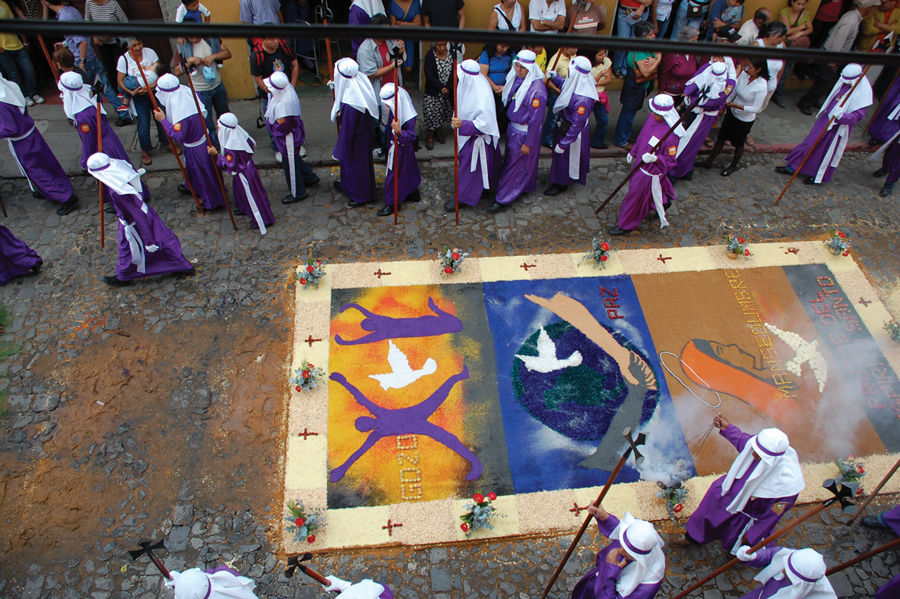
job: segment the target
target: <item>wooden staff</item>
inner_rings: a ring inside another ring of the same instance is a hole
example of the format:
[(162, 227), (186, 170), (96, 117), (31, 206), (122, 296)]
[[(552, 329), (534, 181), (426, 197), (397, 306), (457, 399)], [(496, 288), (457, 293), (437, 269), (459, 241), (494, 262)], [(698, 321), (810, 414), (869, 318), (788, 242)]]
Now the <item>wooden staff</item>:
[(875, 119), (879, 114), (884, 103), (885, 98), (890, 90), (896, 82), (900, 73), (900, 69), (899, 67), (887, 89), (888, 90), (885, 95), (879, 103), (872, 115), (865, 128), (863, 134), (864, 135), (868, 132), (871, 126)]
[(38, 35), (37, 38), (42, 49), (44, 55), (50, 67), (56, 81), (60, 80), (59, 79), (59, 74), (58, 70), (52, 60), (42, 36)]
[[(399, 135), (391, 125), (394, 135), (394, 158), (393, 162), (394, 186), (394, 221), (395, 227), (398, 223), (398, 212), (399, 206), (398, 197), (399, 175), (398, 169), (399, 165)], [(394, 118), (399, 122), (398, 104), (399, 92), (399, 77), (395, 77), (396, 83), (395, 82), (394, 105)], [(395, 73), (398, 73), (399, 67), (396, 67), (396, 60), (395, 62)]]
[[(103, 182), (98, 180), (98, 188), (100, 212), (100, 219), (101, 223), (100, 234), (101, 248), (105, 248), (105, 218), (103, 194), (104, 189)], [(102, 135), (101, 108), (102, 100), (101, 96), (97, 90), (95, 90), (96, 104), (97, 138), (97, 152), (102, 153)]]
[[(785, 187), (776, 200), (774, 204), (776, 207), (794, 180), (801, 171), (803, 167), (814, 151), (821, 140), (829, 129), (835, 117), (830, 117), (826, 126), (812, 145), (800, 164), (795, 170)], [(843, 107), (852, 95), (855, 90), (865, 77), (871, 65), (867, 65), (858, 79), (849, 92), (841, 102), (839, 106)]]
[[(185, 181), (185, 183), (193, 198), (201, 214), (205, 214), (205, 211), (188, 178), (186, 171), (174, 144), (167, 132), (163, 129), (171, 151), (175, 157)], [(150, 99), (154, 110), (160, 110), (153, 92), (148, 82), (140, 62), (136, 57), (133, 49), (129, 48), (128, 52), (137, 65), (137, 70), (141, 75), (144, 82), (144, 86)]]
[(844, 563), (829, 569), (826, 571), (825, 576), (829, 576), (835, 573), (839, 572), (860, 562), (891, 549), (900, 546), (900, 537), (878, 548), (872, 550)]
[(898, 461), (875, 488), (871, 494), (864, 501), (850, 519), (846, 523), (848, 526), (853, 524), (857, 517), (861, 515), (869, 504), (877, 495), (882, 488), (900, 467), (900, 459)]
[[(182, 69), (189, 83), (191, 93), (197, 112), (197, 116), (201, 123), (201, 127), (203, 131), (208, 146), (213, 147), (200, 106), (198, 97), (193, 85), (192, 77), (185, 62), (182, 62)], [(216, 163), (216, 159), (210, 154), (208, 154), (210, 160), (212, 164), (224, 203), (227, 210), (235, 231), (237, 231), (237, 226), (228, 199), (222, 175)], [(293, 147), (289, 150), (293, 151)]]
[[(326, 35), (325, 39), (330, 81), (331, 80), (334, 86), (336, 83), (334, 77), (334, 64), (332, 61), (332, 53), (330, 44), (330, 40)], [(335, 122), (338, 135), (340, 134), (340, 122), (336, 118)], [(334, 101), (336, 92), (332, 85), (332, 96)], [(323, 24), (327, 26), (329, 21), (323, 19)]]
[(296, 566), (299, 569), (305, 574), (309, 576), (321, 584), (327, 586), (331, 586), (331, 581), (321, 575), (310, 567), (300, 563), (297, 563)]
[[(459, 226), (459, 157), (458, 134), (458, 128), (454, 128), (454, 155), (455, 209), (456, 225)], [(453, 63), (452, 67), (453, 71), (454, 118), (458, 118), (458, 84), (457, 63), (458, 51), (460, 48), (459, 44), (451, 43), (451, 50), (453, 57)]]

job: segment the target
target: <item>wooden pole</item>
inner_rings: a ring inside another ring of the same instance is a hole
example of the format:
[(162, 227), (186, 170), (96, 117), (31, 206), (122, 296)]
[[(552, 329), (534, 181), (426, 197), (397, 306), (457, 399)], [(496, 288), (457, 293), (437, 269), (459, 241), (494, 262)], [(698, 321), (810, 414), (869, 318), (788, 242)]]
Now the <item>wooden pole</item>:
[[(170, 149), (175, 157), (185, 181), (185, 183), (191, 194), (201, 214), (205, 214), (205, 211), (188, 178), (186, 171), (174, 144), (168, 133), (164, 131)], [(133, 50), (129, 48), (128, 52), (137, 65), (137, 69), (141, 76), (144, 82), (144, 86), (151, 101), (154, 111), (159, 109), (158, 105), (153, 92), (148, 82), (145, 74), (140, 65), (140, 61), (137, 59)]]
[(877, 495), (882, 488), (900, 467), (900, 460), (898, 460), (892, 468), (875, 488), (872, 492), (859, 507), (857, 511), (853, 515), (846, 523), (848, 526), (853, 524), (857, 517), (861, 515), (869, 504)]
[[(398, 198), (399, 174), (398, 170), (399, 166), (399, 135), (393, 128), (393, 122), (391, 126), (394, 136), (394, 158), (393, 163), (394, 185), (394, 225), (398, 225), (398, 217), (399, 203)], [(399, 69), (395, 60), (395, 77), (394, 108), (394, 119), (399, 122), (398, 104), (399, 92)]]
[(60, 76), (58, 70), (56, 66), (53, 62), (50, 55), (47, 47), (42, 37), (43, 36), (38, 35), (37, 38), (42, 49), (42, 51), (50, 67), (56, 81), (58, 81)]
[[(803, 167), (814, 151), (825, 134), (829, 129), (835, 117), (831, 117), (826, 126), (812, 145), (800, 164), (794, 172), (785, 187), (779, 195), (774, 204), (776, 207), (794, 180), (801, 171)], [(860, 76), (847, 95), (845, 96), (840, 105), (842, 108), (849, 99), (857, 87), (865, 77), (871, 65), (867, 65)]]
[[(456, 225), (459, 226), (459, 157), (458, 134), (458, 128), (454, 128), (454, 156), (455, 206), (455, 211)], [(451, 52), (453, 52), (453, 77), (454, 111), (454, 118), (458, 118), (458, 85), (457, 62), (459, 44), (451, 44)]]
[[(101, 248), (105, 248), (105, 219), (103, 195), (104, 189), (103, 182), (98, 180), (98, 187), (100, 214), (100, 234)], [(97, 152), (102, 153), (102, 133), (101, 110), (101, 104), (102, 102), (100, 93), (95, 93), (96, 97), (97, 144)]]
[(331, 582), (326, 578), (321, 575), (310, 567), (303, 564), (298, 563), (297, 567), (305, 574), (309, 576), (321, 584), (326, 586), (330, 586)]
[[(201, 127), (203, 131), (208, 146), (213, 147), (200, 106), (198, 97), (194, 88), (191, 75), (187, 68), (186, 63), (182, 62), (182, 69), (189, 83), (191, 93), (197, 112), (197, 116), (201, 123)], [(208, 154), (210, 160), (222, 195), (225, 206), (227, 210), (235, 231), (238, 229), (228, 199), (221, 172), (218, 168), (215, 158), (210, 154)], [(293, 147), (289, 150), (293, 151)]]
[(887, 89), (888, 91), (879, 103), (872, 115), (865, 128), (863, 134), (864, 135), (869, 132), (870, 127), (880, 112), (887, 94), (896, 82), (900, 73), (900, 69), (899, 67)]
[[(330, 80), (336, 85), (334, 78), (334, 64), (332, 61), (332, 53), (330, 44), (330, 40), (327, 36), (325, 39)], [(338, 135), (340, 134), (340, 122), (336, 119), (335, 121)], [(335, 96), (335, 90), (332, 86), (332, 96), (334, 102)], [(329, 22), (323, 18), (323, 24), (327, 26)]]
[[(540, 599), (545, 599), (555, 583), (582, 536), (589, 525), (593, 516), (589, 514), (583, 523), (551, 578)], [(632, 447), (630, 445), (618, 462), (599, 495), (592, 505), (596, 507), (600, 505), (626, 462), (632, 451)]]
[[(828, 500), (811, 509), (804, 515), (793, 520), (786, 526), (776, 531), (771, 535), (751, 547), (749, 553), (753, 553), (765, 547), (797, 526), (831, 505), (832, 500)], [(735, 558), (730, 561), (677, 595), (672, 599), (681, 599), (703, 585), (741, 562), (739, 559)]]
[(900, 537), (878, 548), (872, 550), (844, 563), (827, 570), (825, 576), (829, 576), (833, 574), (841, 571), (858, 563), (894, 548), (900, 546)]

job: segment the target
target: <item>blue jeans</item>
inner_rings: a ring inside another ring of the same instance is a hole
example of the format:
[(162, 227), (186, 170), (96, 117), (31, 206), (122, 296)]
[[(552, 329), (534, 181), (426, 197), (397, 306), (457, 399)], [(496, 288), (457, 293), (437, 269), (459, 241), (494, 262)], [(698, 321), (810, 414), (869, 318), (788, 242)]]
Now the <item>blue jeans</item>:
[[(626, 9), (621, 8), (617, 10), (616, 18), (617, 20), (617, 26), (616, 37), (629, 38), (633, 37), (633, 29), (635, 24), (631, 21), (630, 17), (626, 17)], [(616, 51), (613, 60), (613, 72), (624, 72), (627, 52), (623, 51)], [(646, 8), (641, 16), (640, 21), (646, 21), (649, 16), (649, 8)]]
[[(691, 26), (696, 28), (699, 30), (704, 18), (701, 18), (688, 19), (687, 14), (688, 4), (689, 4), (688, 0), (682, 0), (677, 10), (675, 24), (669, 39), (678, 40), (681, 30), (686, 26)], [(704, 9), (704, 17), (705, 13), (706, 9)]]
[(542, 131), (542, 138), (541, 143), (546, 146), (552, 147), (553, 143), (553, 135), (557, 114), (553, 112), (553, 107), (559, 95), (556, 93), (548, 89), (548, 96), (547, 109)]
[(150, 98), (146, 94), (133, 97), (133, 104), (137, 114), (137, 124), (139, 143), (142, 150), (149, 153), (153, 148), (150, 133), (150, 121), (156, 122), (158, 137), (161, 146), (167, 144), (167, 139), (165, 131), (161, 124), (154, 119), (153, 114), (153, 108)]
[[(217, 119), (222, 115), (229, 112), (228, 104), (227, 93), (224, 83), (220, 83), (218, 86), (210, 90), (197, 92), (207, 112), (206, 121), (212, 143), (217, 148), (219, 144), (217, 137)], [(215, 110), (215, 118), (213, 118), (213, 110)]]
[[(99, 80), (103, 86), (103, 90), (102, 95), (106, 98), (113, 108), (117, 110), (122, 106), (122, 102), (118, 98), (115, 87), (110, 86), (103, 69), (102, 65), (98, 59), (95, 58), (85, 62), (85, 80), (90, 86), (99, 76)], [(130, 115), (126, 115), (126, 120), (131, 120)]]
[(9, 80), (17, 84), (25, 97), (28, 98), (37, 94), (36, 83), (36, 76), (33, 64), (25, 48), (17, 50), (6, 50), (0, 54), (0, 67), (7, 75)]
[(591, 139), (591, 146), (596, 148), (602, 146), (605, 142), (608, 125), (608, 113), (604, 104), (598, 101), (594, 101), (593, 112), (596, 122), (596, 127), (593, 135)]
[(794, 63), (786, 62), (783, 69), (782, 75), (777, 85), (775, 95), (781, 96), (784, 90), (786, 80), (787, 80)]
[(614, 138), (614, 145), (621, 147), (626, 146), (629, 142), (632, 132), (633, 123), (637, 114), (637, 110), (627, 108), (623, 107), (617, 122)]
[[(297, 153), (294, 158), (295, 164), (295, 173), (297, 198), (303, 198), (307, 197), (306, 184), (312, 184), (319, 180), (318, 176), (314, 173), (307, 163)], [(290, 170), (289, 157), (284, 155), (282, 165), (289, 193), (291, 189)]]

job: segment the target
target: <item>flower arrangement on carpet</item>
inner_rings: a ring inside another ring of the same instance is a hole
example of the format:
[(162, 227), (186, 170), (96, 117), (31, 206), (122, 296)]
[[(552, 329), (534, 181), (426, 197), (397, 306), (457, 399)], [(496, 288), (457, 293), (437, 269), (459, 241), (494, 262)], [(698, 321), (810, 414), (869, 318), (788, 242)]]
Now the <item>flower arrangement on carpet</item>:
[(837, 229), (832, 228), (830, 231), (830, 238), (824, 242), (830, 251), (836, 256), (841, 255), (845, 257), (849, 256), (851, 245), (845, 233)]
[(834, 462), (840, 472), (839, 476), (835, 480), (840, 483), (851, 488), (855, 496), (859, 497), (863, 497), (863, 490), (861, 487), (861, 480), (867, 475), (862, 461), (858, 459), (852, 454), (843, 460), (839, 459)]
[(324, 266), (325, 262), (321, 260), (314, 260), (310, 256), (307, 261), (307, 266), (296, 274), (296, 278), (303, 288), (312, 287), (318, 288), (320, 280), (325, 274)]
[(290, 383), (295, 386), (295, 389), (298, 393), (302, 391), (311, 391), (316, 388), (324, 375), (323, 370), (309, 363), (304, 358), (299, 369), (295, 370), (295, 375), (289, 379)]
[(900, 343), (900, 324), (895, 319), (891, 319), (893, 320), (884, 323), (884, 328), (889, 334), (889, 335), (894, 342)]
[(315, 532), (321, 528), (324, 523), (324, 517), (319, 510), (307, 510), (301, 501), (290, 501), (286, 504), (290, 515), (284, 519), (295, 527), (292, 531), (294, 533), (296, 541), (301, 542), (305, 540), (308, 543), (314, 543), (316, 539)]
[(656, 493), (656, 496), (665, 501), (668, 514), (672, 522), (677, 518), (679, 513), (683, 511), (685, 502), (689, 494), (687, 489), (682, 486), (682, 481), (678, 481), (672, 485), (668, 485), (662, 482), (657, 483), (661, 490)]
[(593, 262), (594, 269), (599, 266), (605, 269), (606, 263), (613, 252), (608, 242), (604, 241), (603, 237), (592, 237), (592, 248), (585, 256), (582, 262)]
[(465, 258), (469, 256), (469, 254), (461, 251), (459, 248), (450, 248), (446, 245), (443, 251), (439, 251), (439, 257), (441, 261), (441, 268), (443, 273), (450, 276), (460, 269)]
[(748, 245), (743, 237), (739, 237), (729, 233), (726, 238), (726, 251), (729, 255), (729, 257), (734, 258), (741, 255), (748, 258), (751, 254)]
[(484, 529), (493, 529), (491, 522), (492, 518), (498, 513), (497, 509), (493, 507), (492, 502), (497, 499), (497, 495), (491, 492), (486, 497), (480, 493), (475, 493), (471, 502), (464, 506), (467, 511), (459, 518), (463, 521), (460, 526), (461, 530), (468, 536), (475, 530)]

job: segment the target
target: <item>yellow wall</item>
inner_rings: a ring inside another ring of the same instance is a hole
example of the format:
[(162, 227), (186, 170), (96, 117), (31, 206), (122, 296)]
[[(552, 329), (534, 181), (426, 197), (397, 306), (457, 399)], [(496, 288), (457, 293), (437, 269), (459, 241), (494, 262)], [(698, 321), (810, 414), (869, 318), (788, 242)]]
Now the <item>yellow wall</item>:
[[(233, 54), (232, 59), (225, 62), (221, 72), (229, 97), (234, 99), (255, 97), (255, 89), (250, 72), (246, 40), (242, 38), (230, 38), (222, 40)], [(211, 11), (211, 20), (221, 22), (239, 22), (239, 3), (235, 0), (203, 0), (203, 4)]]

